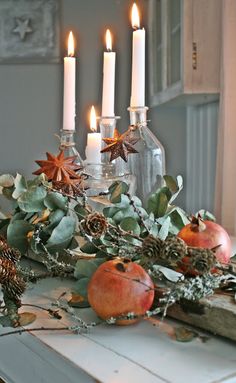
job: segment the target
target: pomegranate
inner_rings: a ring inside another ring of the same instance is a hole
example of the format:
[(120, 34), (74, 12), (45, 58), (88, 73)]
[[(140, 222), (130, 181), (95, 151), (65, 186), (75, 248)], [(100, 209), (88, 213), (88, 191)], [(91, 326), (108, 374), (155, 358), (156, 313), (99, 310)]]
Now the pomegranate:
[[(107, 261), (100, 265), (91, 278), (88, 288), (88, 300), (91, 306), (100, 318), (104, 319), (108, 319), (112, 317), (118, 317), (123, 314), (127, 314), (131, 312), (138, 315), (143, 315), (152, 305), (154, 297), (154, 285), (151, 279), (144, 269), (139, 265), (128, 260), (115, 259), (113, 260)], [(135, 318), (130, 320), (122, 319), (117, 319), (116, 324), (125, 325), (136, 322), (139, 319)]]
[(217, 259), (220, 263), (226, 264), (230, 262), (231, 252), (232, 254), (231, 241), (229, 236), (224, 228), (218, 224), (214, 222), (206, 220), (202, 220), (200, 216), (198, 217), (193, 217), (191, 223), (190, 223), (183, 227), (177, 235), (178, 237), (183, 239), (188, 246), (207, 248), (212, 249), (216, 248), (215, 251), (215, 255)]

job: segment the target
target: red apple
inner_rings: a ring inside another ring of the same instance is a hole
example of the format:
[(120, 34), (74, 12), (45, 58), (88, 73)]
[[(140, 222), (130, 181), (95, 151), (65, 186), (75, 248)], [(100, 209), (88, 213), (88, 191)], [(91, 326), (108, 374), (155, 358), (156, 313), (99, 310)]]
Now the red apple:
[[(88, 300), (91, 306), (100, 318), (105, 319), (113, 318), (132, 312), (138, 315), (143, 315), (152, 305), (154, 297), (154, 285), (150, 277), (144, 269), (139, 265), (128, 260), (115, 259), (113, 260), (107, 261), (98, 267), (91, 279), (88, 288)], [(122, 319), (116, 321), (116, 324), (125, 325), (136, 322), (139, 319), (126, 320)]]

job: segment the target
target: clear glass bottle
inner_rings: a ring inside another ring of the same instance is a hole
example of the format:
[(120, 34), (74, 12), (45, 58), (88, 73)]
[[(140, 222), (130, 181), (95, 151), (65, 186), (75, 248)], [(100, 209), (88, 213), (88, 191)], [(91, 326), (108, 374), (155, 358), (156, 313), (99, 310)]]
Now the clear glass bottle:
[(165, 173), (165, 152), (161, 143), (150, 130), (147, 125), (147, 113), (148, 107), (129, 107), (128, 110), (130, 114), (130, 138), (139, 138), (138, 142), (134, 146), (138, 153), (128, 155), (128, 163), (130, 168), (130, 172), (136, 177), (137, 187), (136, 194), (142, 201), (145, 206), (147, 198), (161, 186), (163, 181), (162, 177)]
[(84, 167), (84, 164), (82, 159), (79, 153), (76, 148), (74, 138), (75, 130), (63, 130), (62, 128), (60, 138), (60, 149), (65, 151), (64, 152), (65, 157), (68, 157), (75, 156), (75, 158), (74, 163), (82, 168)]

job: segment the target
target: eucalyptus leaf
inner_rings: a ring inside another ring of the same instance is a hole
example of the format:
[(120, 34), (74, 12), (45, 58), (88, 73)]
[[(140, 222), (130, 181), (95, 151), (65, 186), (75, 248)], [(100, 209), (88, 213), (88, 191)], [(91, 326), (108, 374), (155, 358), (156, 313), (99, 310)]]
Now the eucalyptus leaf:
[(105, 251), (99, 250), (96, 254), (96, 260), (98, 258), (99, 259), (104, 258), (104, 261), (107, 256), (107, 253)]
[(44, 200), (47, 194), (47, 192), (43, 186), (36, 186), (21, 194), (18, 200), (19, 207), (24, 211), (27, 212), (38, 212), (42, 210), (44, 210), (45, 206), (44, 204)]
[(80, 250), (85, 253), (89, 254), (93, 254), (97, 252), (98, 250), (98, 249), (94, 244), (90, 242), (86, 242), (85, 244), (80, 247)]
[(18, 199), (23, 193), (27, 191), (27, 183), (24, 177), (18, 173), (17, 174), (14, 181), (15, 189), (13, 193), (12, 192), (12, 196), (14, 199)]
[(10, 174), (2, 174), (4, 175), (0, 175), (0, 186), (3, 187), (12, 187), (14, 184), (14, 177)]
[(83, 277), (76, 282), (74, 286), (74, 291), (79, 294), (86, 300), (87, 300), (87, 295), (88, 285), (90, 280), (91, 279), (87, 277)]
[(193, 331), (183, 326), (175, 328), (175, 336), (177, 341), (182, 342), (189, 342), (191, 341), (198, 336), (197, 332), (195, 331)]
[(59, 193), (55, 192), (51, 192), (47, 194), (45, 200), (44, 198), (44, 203), (46, 207), (52, 210), (61, 209), (59, 210), (64, 210), (64, 211), (68, 209), (68, 198), (64, 196)]
[(126, 208), (130, 206), (130, 200), (128, 196), (123, 194), (120, 197), (120, 201), (116, 203), (114, 202), (115, 203), (115, 207), (121, 209)]
[(104, 216), (108, 218), (112, 218), (119, 210), (119, 208), (114, 206), (115, 207), (111, 206), (113, 207), (105, 207), (103, 210), (103, 212)]
[(165, 220), (160, 229), (158, 234), (161, 239), (164, 240), (165, 240), (168, 235), (171, 222), (171, 220), (169, 216), (165, 219)]
[(85, 218), (87, 214), (88, 214), (85, 208), (84, 208), (79, 204), (78, 204), (74, 207), (74, 211), (76, 212), (77, 217), (79, 221), (83, 219), (84, 219), (84, 216)]
[(51, 233), (52, 230), (59, 224), (61, 220), (65, 215), (65, 211), (61, 210), (62, 209), (57, 209), (50, 214), (48, 220), (49, 218), (49, 225), (46, 226), (45, 229), (46, 232)]
[(43, 173), (39, 175), (32, 180), (30, 180), (27, 182), (28, 188), (30, 188), (34, 186), (38, 186), (42, 184), (46, 184), (45, 183), (47, 180), (47, 178), (45, 174)]
[(18, 248), (23, 255), (27, 250), (28, 248), (28, 241), (27, 234), (34, 229), (34, 226), (26, 221), (22, 220), (17, 220), (9, 224), (7, 231), (7, 240), (10, 246)]
[(133, 209), (130, 205), (128, 208), (122, 209), (115, 214), (112, 218), (115, 223), (118, 224), (124, 219), (128, 217), (132, 217), (133, 218), (137, 221), (139, 220), (139, 216), (138, 215)]
[(140, 227), (136, 220), (135, 219), (131, 217), (126, 217), (128, 218), (124, 218), (120, 223), (120, 226), (122, 230), (133, 233), (134, 234), (139, 235), (140, 233)]
[(1, 186), (1, 194), (3, 194), (3, 196), (9, 200), (14, 200), (12, 196), (12, 195), (14, 191), (14, 187), (4, 187), (2, 188)]
[(172, 193), (176, 193), (179, 189), (178, 185), (176, 181), (172, 176), (168, 175), (164, 175), (163, 177), (165, 181), (166, 185), (171, 191)]
[(199, 214), (203, 220), (207, 220), (215, 222), (216, 220), (215, 216), (213, 214), (206, 210), (202, 209), (200, 210), (196, 213), (195, 214), (196, 218)]
[(115, 181), (109, 188), (110, 197), (110, 201), (113, 203), (117, 203), (121, 201), (121, 195), (127, 193), (129, 189), (129, 187), (125, 182), (119, 181)]
[(157, 236), (159, 231), (158, 228), (157, 224), (153, 224), (150, 229), (149, 232), (149, 234), (155, 237)]
[(51, 252), (55, 252), (64, 249), (66, 249), (69, 245), (74, 235), (76, 226), (76, 220), (72, 217), (63, 217), (59, 224), (54, 228), (50, 237), (48, 241), (47, 240), (46, 248)]
[(132, 196), (132, 200), (134, 203), (136, 207), (142, 207), (142, 201), (136, 196)]
[(182, 209), (175, 207), (169, 215), (170, 219), (171, 217), (171, 222), (175, 229), (175, 232), (172, 234), (177, 234), (185, 225), (189, 223), (189, 221), (187, 217)]
[(158, 191), (150, 196), (148, 200), (148, 205), (147, 209), (149, 213), (153, 213), (155, 217), (156, 218), (160, 217), (164, 215), (167, 209), (168, 205), (168, 199), (165, 193)]
[(158, 190), (160, 191), (158, 192), (164, 193), (166, 196), (168, 201), (170, 201), (171, 197), (172, 199), (172, 194), (170, 189), (166, 186), (164, 186)]
[(116, 247), (110, 247), (106, 248), (107, 253), (111, 255), (118, 255), (118, 250), (120, 250)]
[(164, 275), (166, 279), (174, 283), (175, 283), (181, 280), (184, 280), (184, 275), (169, 268), (159, 265), (153, 265), (154, 270), (158, 270), (160, 272)]
[(8, 218), (0, 220), (0, 232), (3, 233), (1, 234), (6, 233), (7, 229), (8, 226), (10, 222), (10, 218)]
[(173, 194), (169, 202), (171, 204), (177, 197), (183, 188), (183, 180), (182, 176), (178, 175), (177, 178), (178, 189), (176, 193)]
[(95, 259), (90, 260), (92, 259), (84, 260), (86, 259), (81, 259), (77, 261), (75, 266), (74, 275), (76, 279), (80, 279), (82, 277), (86, 277), (91, 278), (92, 274), (95, 272), (99, 265), (103, 263), (104, 261), (103, 259), (99, 258), (93, 258)]
[(12, 223), (17, 220), (24, 220), (26, 217), (26, 213), (24, 212), (18, 212), (14, 214), (11, 219), (11, 223)]

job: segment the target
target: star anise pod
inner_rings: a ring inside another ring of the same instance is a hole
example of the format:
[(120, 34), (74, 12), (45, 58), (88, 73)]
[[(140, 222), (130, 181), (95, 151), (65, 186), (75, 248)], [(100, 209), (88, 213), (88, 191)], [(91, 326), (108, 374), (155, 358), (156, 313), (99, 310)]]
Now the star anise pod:
[(138, 142), (139, 138), (134, 138), (130, 136), (130, 132), (128, 131), (120, 135), (116, 129), (115, 133), (113, 138), (104, 138), (103, 140), (107, 145), (103, 150), (102, 148), (101, 153), (111, 152), (110, 158), (110, 162), (119, 157), (121, 157), (126, 163), (128, 159), (128, 154), (133, 153), (138, 153), (138, 151), (132, 146), (134, 145)]
[(71, 196), (83, 196), (84, 192), (84, 177), (81, 175), (76, 174), (77, 178), (72, 179), (68, 176), (63, 175), (61, 180), (59, 181), (52, 181), (53, 188), (62, 193)]
[(40, 160), (34, 161), (41, 167), (32, 174), (39, 175), (43, 173), (47, 176), (49, 181), (61, 181), (64, 177), (68, 176), (70, 178), (77, 178), (76, 172), (82, 168), (74, 163), (76, 156), (66, 157), (64, 156), (64, 152), (62, 149), (57, 156), (47, 152), (46, 155), (48, 160)]

